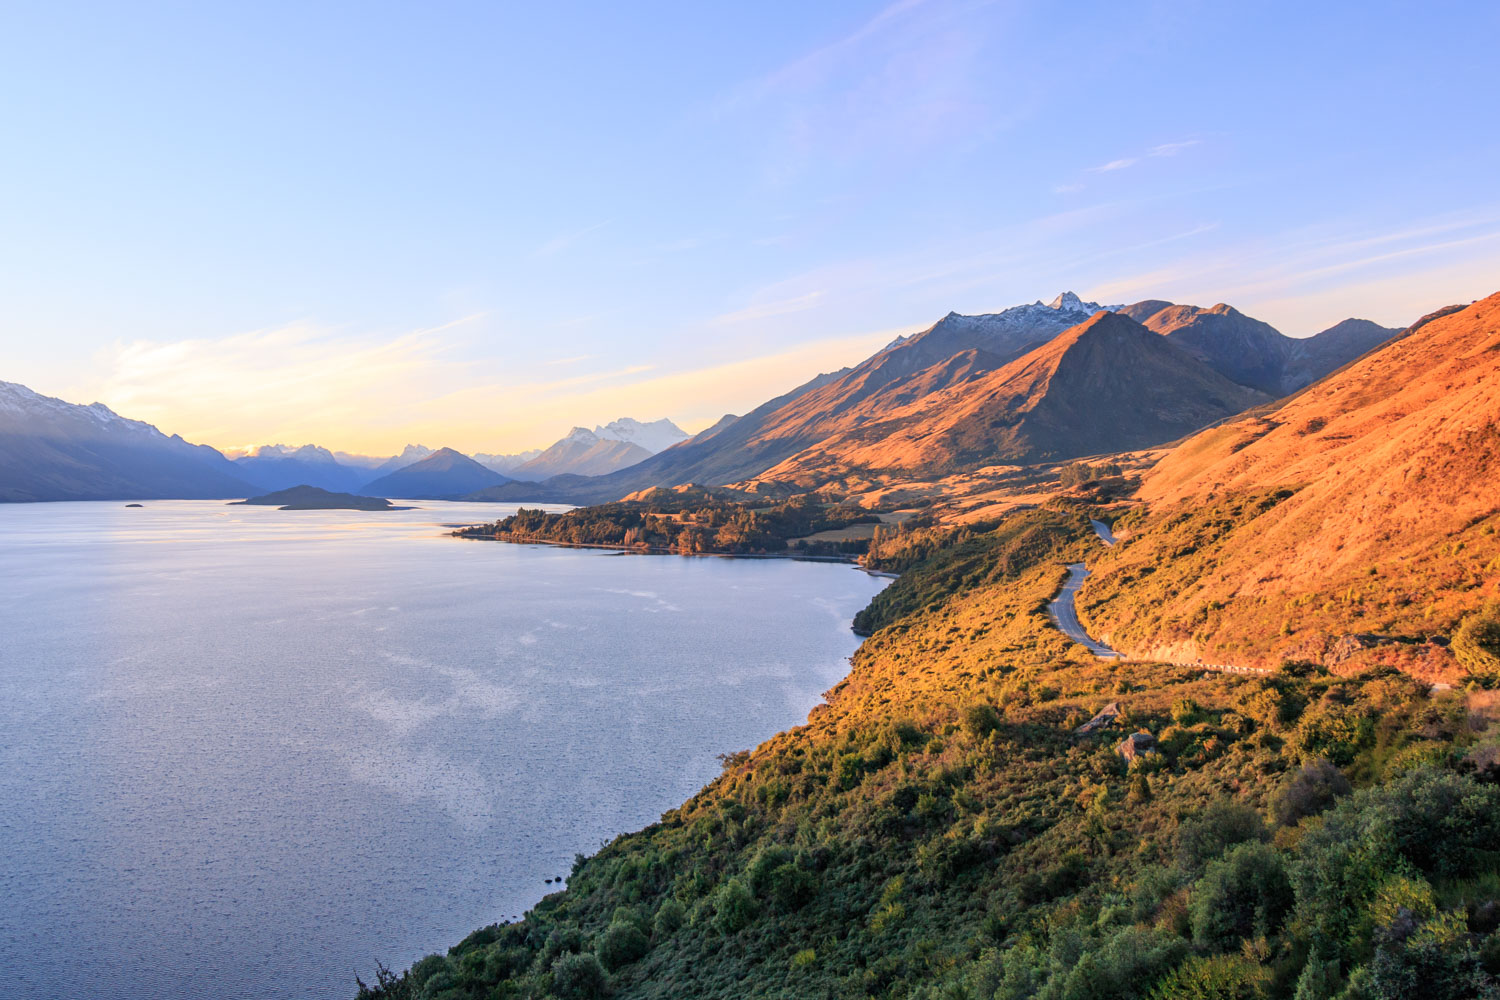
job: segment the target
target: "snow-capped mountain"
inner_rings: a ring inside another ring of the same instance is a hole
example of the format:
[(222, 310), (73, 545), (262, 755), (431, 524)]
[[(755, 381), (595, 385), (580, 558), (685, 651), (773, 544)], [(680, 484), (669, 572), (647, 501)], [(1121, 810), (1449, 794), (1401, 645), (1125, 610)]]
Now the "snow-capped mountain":
[(620, 418), (605, 425), (595, 427), (592, 433), (598, 438), (635, 444), (653, 455), (686, 439), (690, 436), (666, 417), (652, 422), (643, 422), (630, 418)]
[(542, 454), (542, 449), (536, 448), (510, 454), (473, 453), (470, 457), (486, 467), (503, 475), (509, 475), (519, 466)]
[(651, 456), (651, 452), (635, 442), (606, 437), (582, 427), (574, 427), (561, 439), (534, 458), (516, 467), (507, 474), (516, 479), (535, 482), (558, 475), (568, 474), (590, 476), (605, 475), (638, 463)]
[(42, 395), (18, 384), (0, 381), (0, 501), (241, 497), (248, 495), (249, 485), (239, 476), (235, 465), (212, 447), (189, 444), (177, 435), (167, 436), (149, 423), (123, 417), (101, 403), (81, 405)]
[(343, 464), (327, 449), (311, 444), (297, 446), (274, 444), (252, 448), (245, 455), (234, 460), (240, 475), (248, 481), (268, 491), (277, 491), (301, 485), (309, 485), (336, 492), (346, 492), (355, 488), (369, 478), (368, 470)]

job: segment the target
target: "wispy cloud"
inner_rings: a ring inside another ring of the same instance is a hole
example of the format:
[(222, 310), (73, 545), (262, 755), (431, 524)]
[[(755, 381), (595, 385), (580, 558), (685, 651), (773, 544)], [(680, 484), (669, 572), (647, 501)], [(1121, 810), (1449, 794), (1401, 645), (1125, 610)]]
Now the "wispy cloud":
[(1024, 102), (1011, 91), (1026, 74), (984, 57), (984, 47), (1003, 25), (988, 3), (957, 3), (940, 0), (897, 0), (842, 35), (730, 90), (711, 107), (716, 122), (744, 122), (760, 139), (767, 181), (779, 184), (808, 171), (836, 165), (886, 163), (893, 157), (917, 157), (935, 145), (994, 129), (1019, 116)]
[(1182, 141), (1162, 144), (1152, 148), (1147, 155), (1153, 157), (1167, 157), (1174, 156), (1183, 150), (1200, 144), (1201, 140), (1195, 139), (1190, 139)]
[[(1129, 169), (1142, 163), (1145, 159), (1172, 157), (1187, 149), (1201, 144), (1202, 140), (1195, 138), (1161, 144), (1152, 147), (1143, 154), (1123, 156), (1099, 165), (1084, 168), (1083, 173), (1090, 174), (1104, 174)], [(1076, 183), (1054, 185), (1055, 193), (1071, 193), (1082, 189), (1084, 185)]]
[(607, 220), (584, 228), (556, 235), (542, 244), (533, 253), (534, 257), (543, 258), (557, 255), (566, 251), (579, 244), (589, 236), (607, 227), (611, 223)]
[(806, 293), (795, 297), (749, 305), (741, 309), (714, 317), (710, 321), (710, 325), (723, 326), (756, 321), (802, 312), (817, 307), (825, 294), (821, 290)]

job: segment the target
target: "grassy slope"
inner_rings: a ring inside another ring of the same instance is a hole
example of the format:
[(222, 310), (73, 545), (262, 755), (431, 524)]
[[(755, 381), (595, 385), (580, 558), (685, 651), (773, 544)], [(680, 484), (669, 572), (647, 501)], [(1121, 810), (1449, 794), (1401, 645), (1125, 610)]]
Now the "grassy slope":
[(1337, 642), (1350, 633), (1379, 633), (1406, 641), (1355, 654), (1349, 665), (1390, 662), (1434, 680), (1459, 680), (1463, 667), (1440, 645), (1421, 648), (1426, 637), (1446, 639), (1500, 598), (1500, 494), (1494, 488), (1500, 454), (1500, 294), (1434, 320), (1270, 410), (1195, 436), (1167, 456), (1143, 479), (1142, 496), (1151, 506), (1118, 526), (1143, 536), (1098, 559), (1098, 573), (1083, 590), (1084, 616), (1128, 651), (1146, 653), (1171, 645), (1176, 656), (1274, 666), (1286, 659), (1314, 659), (1333, 666), (1346, 651)]
[[(1424, 685), (1389, 670), (1346, 679), (1307, 670), (1254, 679), (1088, 659), (1049, 628), (1041, 609), (1063, 576), (1062, 563), (1098, 551), (1081, 514), (1035, 510), (947, 540), (923, 536), (916, 560), (865, 616), (875, 633), (856, 654), (851, 673), (807, 723), (729, 761), (718, 780), (648, 829), (621, 837), (575, 867), (567, 890), (546, 898), (518, 924), (490, 927), (369, 992), (384, 997), (750, 997), (1005, 997), (1288, 996), (1331, 997), (1350, 979), (1376, 986), (1347, 996), (1392, 996), (1403, 975), (1458, 985), (1426, 995), (1476, 996), (1500, 962), (1500, 945), (1483, 904), (1500, 895), (1500, 806), (1495, 787), (1455, 775), (1474, 736), (1462, 693), (1430, 694)], [(1136, 726), (1158, 735), (1164, 751), (1129, 772), (1111, 748)], [(1123, 723), (1094, 738), (1076, 738), (1071, 731), (1110, 700), (1124, 706)], [(1320, 819), (1301, 817), (1342, 791), (1345, 777), (1362, 788)], [(1299, 795), (1282, 796), (1306, 764)], [(1142, 525), (1136, 544), (1152, 544), (1152, 525)]]

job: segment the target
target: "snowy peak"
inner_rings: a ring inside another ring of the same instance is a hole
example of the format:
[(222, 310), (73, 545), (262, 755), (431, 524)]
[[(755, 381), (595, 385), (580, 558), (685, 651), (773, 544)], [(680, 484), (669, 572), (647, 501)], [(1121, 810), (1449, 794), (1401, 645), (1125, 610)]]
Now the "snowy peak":
[(1087, 312), (1091, 315), (1100, 311), (1103, 307), (1096, 303), (1086, 302), (1074, 293), (1070, 291), (1065, 291), (1057, 296), (1052, 302), (1048, 303), (1047, 307), (1055, 310), (1073, 312)]
[(49, 429), (53, 432), (71, 434), (99, 432), (131, 432), (155, 438), (167, 438), (157, 428), (144, 422), (120, 416), (104, 404), (97, 402), (87, 405), (70, 403), (58, 398), (42, 395), (21, 384), (0, 381), (0, 419), (20, 422), (20, 430), (33, 433)]
[(566, 442), (576, 442), (582, 444), (593, 444), (603, 436), (584, 427), (575, 426), (560, 440)]
[(630, 418), (620, 418), (605, 425), (594, 427), (593, 435), (599, 439), (625, 442), (636, 445), (654, 454), (686, 439), (690, 436), (666, 417), (652, 422), (643, 422)]
[(336, 463), (337, 459), (329, 450), (316, 445), (310, 444), (295, 446), (277, 443), (273, 445), (263, 445), (249, 449), (244, 457), (264, 459), (294, 459), (298, 461), (322, 463)]

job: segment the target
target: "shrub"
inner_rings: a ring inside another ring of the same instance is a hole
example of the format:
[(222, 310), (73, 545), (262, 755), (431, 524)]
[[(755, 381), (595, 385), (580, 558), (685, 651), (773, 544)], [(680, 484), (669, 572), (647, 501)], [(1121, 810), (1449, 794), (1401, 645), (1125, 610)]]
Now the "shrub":
[(962, 723), (964, 730), (976, 739), (983, 739), (998, 729), (1002, 721), (994, 707), (988, 704), (976, 704), (969, 707), (964, 711)]
[(1469, 778), (1425, 769), (1404, 773), (1389, 784), (1355, 793), (1338, 803), (1300, 840), (1290, 873), (1296, 896), (1297, 923), (1308, 930), (1313, 945), (1324, 955), (1345, 959), (1367, 953), (1374, 928), (1374, 910), (1383, 893), (1403, 897), (1391, 877), (1422, 875), (1435, 881), (1453, 878), (1493, 864), (1495, 843), (1500, 843), (1500, 788), (1481, 785)]
[(449, 961), (442, 955), (434, 953), (426, 956), (412, 965), (407, 973), (414, 987), (419, 988), (425, 986), (427, 982), (439, 973), (449, 970)]
[(1316, 758), (1303, 766), (1272, 801), (1272, 813), (1278, 825), (1293, 826), (1306, 817), (1319, 815), (1352, 790), (1349, 782), (1340, 770), (1324, 758)]
[(1174, 700), (1171, 706), (1171, 717), (1176, 724), (1185, 726), (1195, 723), (1199, 718), (1202, 711), (1201, 707), (1197, 701), (1191, 698), (1184, 697)]
[(564, 1000), (595, 1000), (606, 995), (609, 989), (609, 978), (599, 959), (594, 954), (568, 954), (559, 959), (553, 967), (553, 992)]
[(759, 907), (748, 887), (737, 877), (725, 883), (716, 895), (714, 902), (714, 927), (723, 934), (735, 933), (747, 926), (757, 915)]
[(659, 938), (664, 938), (671, 935), (681, 928), (685, 920), (685, 908), (681, 902), (674, 898), (668, 898), (660, 906), (655, 915), (653, 923), (653, 932)]
[(1306, 763), (1323, 757), (1338, 766), (1346, 766), (1353, 762), (1358, 752), (1373, 743), (1374, 723), (1369, 717), (1348, 706), (1331, 705), (1305, 715), (1291, 735), (1288, 746)]
[(1465, 618), (1452, 637), (1450, 648), (1454, 655), (1469, 673), (1487, 685), (1500, 681), (1500, 605), (1491, 604), (1484, 609)]
[(1218, 799), (1213, 802), (1198, 816), (1183, 823), (1178, 833), (1178, 855), (1185, 867), (1194, 870), (1221, 854), (1230, 847), (1247, 841), (1268, 839), (1268, 833), (1260, 814), (1247, 805), (1227, 799)]
[(1211, 861), (1192, 892), (1190, 910), (1193, 938), (1197, 945), (1220, 948), (1230, 947), (1247, 938), (1268, 936), (1276, 931), (1293, 902), (1291, 886), (1279, 854), (1268, 845), (1254, 841), (1234, 846), (1219, 861)]
[(1058, 984), (1056, 978), (1041, 995), (1067, 1000), (1127, 1000), (1137, 997), (1142, 983), (1149, 983), (1182, 959), (1187, 950), (1185, 942), (1164, 930), (1127, 927), (1118, 931), (1094, 948), (1084, 951)]
[(796, 970), (805, 969), (814, 965), (817, 959), (816, 950), (809, 948), (800, 950), (793, 955), (790, 964), (792, 969)]
[(1238, 955), (1223, 955), (1210, 957), (1192, 957), (1162, 979), (1149, 996), (1149, 1000), (1256, 1000), (1266, 995), (1266, 988), (1270, 977), (1268, 971), (1258, 963)]
[(632, 923), (618, 921), (611, 924), (601, 937), (596, 948), (596, 954), (606, 969), (613, 971), (638, 960), (650, 950), (649, 940), (640, 928)]

